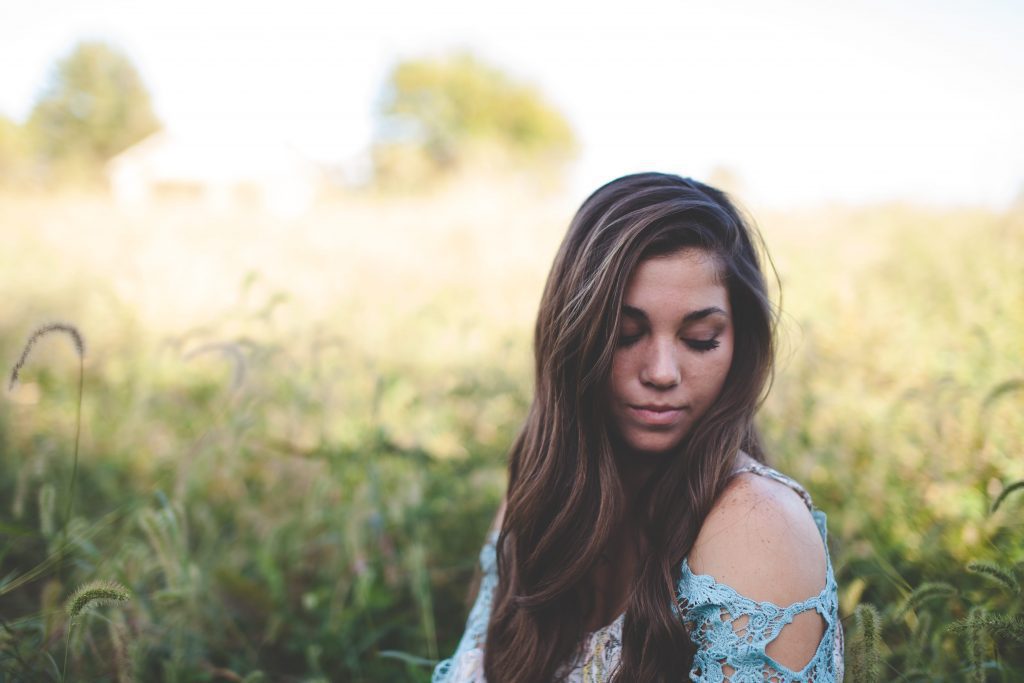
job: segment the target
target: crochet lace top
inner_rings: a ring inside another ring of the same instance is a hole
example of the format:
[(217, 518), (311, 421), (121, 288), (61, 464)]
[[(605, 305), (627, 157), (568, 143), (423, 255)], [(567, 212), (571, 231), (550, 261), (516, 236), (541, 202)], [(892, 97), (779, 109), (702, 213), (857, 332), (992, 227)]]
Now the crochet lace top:
[[(756, 463), (737, 469), (772, 478), (795, 490), (809, 508), (825, 545), (826, 563), (826, 582), (820, 593), (785, 607), (748, 598), (709, 575), (692, 573), (684, 557), (677, 587), (677, 601), (697, 649), (690, 675), (691, 681), (712, 682), (768, 681), (775, 683), (841, 681), (843, 676), (843, 631), (838, 612), (837, 587), (827, 545), (826, 514), (815, 507), (805, 489), (794, 480), (769, 467)], [(488, 537), (479, 557), (483, 576), (478, 594), (469, 615), (465, 631), (453, 656), (440, 662), (433, 671), (432, 683), (486, 683), (483, 671), (483, 649), (494, 591), (498, 581), (495, 545), (498, 531), (493, 531)], [(622, 646), (621, 637), (624, 618), (623, 614), (610, 624), (587, 635), (576, 659), (567, 663), (559, 670), (558, 679), (567, 683), (595, 683), (609, 681), (618, 663)], [(816, 610), (826, 622), (826, 629), (811, 660), (800, 671), (794, 671), (775, 661), (765, 652), (767, 646), (798, 613)]]

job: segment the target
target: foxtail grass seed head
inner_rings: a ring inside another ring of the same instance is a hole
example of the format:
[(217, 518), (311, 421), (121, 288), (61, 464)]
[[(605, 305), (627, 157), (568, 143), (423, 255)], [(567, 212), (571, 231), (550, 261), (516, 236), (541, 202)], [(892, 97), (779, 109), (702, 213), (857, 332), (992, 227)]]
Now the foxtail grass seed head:
[(53, 332), (63, 332), (71, 338), (77, 354), (80, 360), (84, 359), (85, 351), (85, 345), (81, 334), (75, 326), (64, 323), (51, 323), (36, 329), (29, 337), (18, 360), (11, 371), (8, 390), (12, 390), (18, 380), (20, 371), (26, 362), (35, 343), (41, 338)]
[(935, 599), (952, 597), (957, 594), (957, 588), (946, 582), (924, 582), (915, 589), (907, 598), (904, 604), (897, 612), (897, 618), (901, 617), (909, 611), (914, 610), (920, 607), (925, 603)]
[(944, 630), (949, 633), (958, 634), (968, 634), (973, 630), (983, 630), (995, 638), (1005, 640), (1010, 640), (1020, 643), (1024, 643), (1024, 617), (1020, 616), (996, 615), (983, 610), (976, 613), (972, 612), (969, 616), (958, 620), (946, 626)]
[(998, 584), (1010, 593), (1014, 595), (1020, 595), (1020, 585), (1018, 579), (1009, 568), (1003, 567), (997, 564), (983, 561), (972, 561), (967, 566), (968, 571), (982, 576)]
[(987, 613), (980, 607), (976, 606), (972, 608), (968, 616), (967, 641), (968, 658), (971, 666), (971, 681), (975, 683), (984, 683), (985, 679), (984, 662), (986, 652), (985, 631), (984, 624)]
[(856, 608), (854, 615), (857, 630), (857, 634), (852, 645), (853, 654), (849, 677), (852, 683), (874, 683), (879, 680), (879, 671), (881, 660), (878, 647), (881, 635), (881, 618), (876, 608), (871, 604), (863, 603)]
[(1024, 480), (1019, 480), (1008, 485), (1003, 489), (991, 505), (990, 512), (995, 513), (1008, 496), (1015, 491), (1020, 490), (1024, 490)]
[(876, 608), (872, 605), (864, 603), (858, 606), (855, 613), (855, 618), (859, 626), (864, 641), (870, 645), (877, 646), (880, 636), (880, 626), (881, 618)]
[(123, 585), (115, 581), (94, 581), (83, 585), (77, 589), (68, 601), (66, 608), (69, 616), (73, 619), (79, 616), (83, 611), (108, 604), (128, 601), (131, 595), (129, 590)]
[(1020, 616), (1000, 616), (994, 618), (989, 627), (990, 633), (1002, 639), (1007, 639), (1012, 640), (1019, 644), (1024, 645), (1024, 617)]

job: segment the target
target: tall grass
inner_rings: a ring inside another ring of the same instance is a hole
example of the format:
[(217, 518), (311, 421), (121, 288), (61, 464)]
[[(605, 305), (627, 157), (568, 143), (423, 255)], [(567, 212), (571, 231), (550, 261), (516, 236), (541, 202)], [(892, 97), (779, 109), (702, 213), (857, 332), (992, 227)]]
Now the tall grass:
[[(8, 390), (13, 389), (18, 381), (19, 374), (27, 361), (35, 344), (45, 336), (55, 333), (63, 333), (71, 339), (78, 359), (78, 382), (72, 467), (65, 496), (66, 502), (65, 512), (61, 519), (60, 544), (60, 558), (63, 559), (63, 554), (67, 544), (67, 526), (72, 514), (77, 476), (81, 423), (81, 409), (84, 386), (84, 367), (85, 349), (82, 335), (75, 326), (63, 323), (51, 323), (42, 326), (32, 332), (25, 344), (20, 355), (11, 370)], [(44, 486), (40, 490), (41, 531), (45, 534), (52, 529), (52, 508), (55, 502), (55, 495), (52, 486)], [(58, 560), (57, 572), (59, 577), (62, 562)]]
[[(65, 354), (40, 345), (0, 409), (0, 673), (12, 680), (59, 680), (64, 653), (70, 680), (427, 681), (430, 661), (452, 652), (465, 621), (467, 590), (484, 533), (504, 488), (504, 453), (524, 416), (530, 394), (530, 330), (540, 287), (571, 207), (534, 206), (514, 196), (505, 203), (457, 206), (448, 202), (332, 209), (286, 226), (255, 216), (211, 216), (184, 206), (151, 215), (123, 215), (98, 202), (52, 207), (9, 199), (0, 202), (0, 218), (25, 228), (13, 238), (23, 257), (0, 255), (0, 293), (13, 305), (0, 311), (0, 353), (14, 365), (23, 339), (42, 315), (73, 320), (90, 339), (87, 398), (79, 405)], [(1024, 411), (1020, 349), (1024, 348), (1024, 221), (1018, 212), (934, 211), (892, 206), (762, 216), (762, 229), (781, 273), (786, 311), (778, 377), (761, 419), (777, 466), (803, 481), (827, 516), (855, 680), (1015, 680), (1024, 676), (1019, 585), (1024, 557)], [(98, 580), (117, 581), (134, 597), (113, 611), (81, 620), (70, 640), (64, 604), (72, 587)], [(56, 513), (70, 505), (65, 476), (78, 451), (74, 416), (80, 405), (82, 426), (75, 503), (66, 521), (67, 561), (61, 578), (55, 557)], [(81, 250), (77, 233), (124, 250), (115, 264)]]

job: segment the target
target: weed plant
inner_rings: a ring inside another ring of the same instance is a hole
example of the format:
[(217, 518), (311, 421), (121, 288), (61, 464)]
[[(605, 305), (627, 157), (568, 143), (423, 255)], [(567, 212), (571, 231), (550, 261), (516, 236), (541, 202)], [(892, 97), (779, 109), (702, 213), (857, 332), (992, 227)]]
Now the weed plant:
[[(504, 487), (504, 455), (526, 413), (530, 394), (530, 323), (544, 272), (486, 294), (475, 279), (438, 273), (402, 304), (384, 284), (360, 289), (326, 316), (283, 315), (300, 304), (295, 293), (243, 283), (239, 304), (203, 324), (155, 329), (125, 305), (100, 327), (92, 292), (114, 302), (98, 269), (89, 289), (71, 279), (33, 288), (13, 261), (0, 261), (0, 286), (16, 304), (0, 314), (0, 356), (15, 365), (38, 310), (60, 310), (90, 337), (90, 356), (72, 368), (54, 343), (37, 349), (0, 405), (0, 679), (14, 681), (429, 681), (430, 663), (453, 652), (464, 626), (479, 549)], [(1024, 578), (1024, 305), (1024, 219), (1021, 212), (933, 211), (892, 206), (763, 217), (762, 228), (785, 287), (780, 363), (773, 391), (760, 416), (775, 466), (801, 480), (827, 515), (833, 560), (839, 585), (849, 680), (1024, 681), (1021, 583)], [(70, 618), (67, 607), (76, 586), (116, 586), (132, 599)], [(324, 237), (323, 248), (338, 259), (312, 274), (325, 280), (359, 260), (387, 267), (361, 253), (348, 255)], [(48, 213), (11, 206), (31, 225), (44, 224)], [(93, 206), (86, 215), (92, 226), (116, 218)], [(501, 304), (518, 311), (512, 324), (499, 325)], [(76, 392), (75, 372), (88, 370), (83, 394)], [(36, 255), (56, 262), (62, 257), (38, 245)], [(432, 241), (445, 234), (443, 226), (427, 225)], [(370, 312), (384, 310), (387, 325), (374, 321)], [(549, 263), (532, 251), (521, 258)]]

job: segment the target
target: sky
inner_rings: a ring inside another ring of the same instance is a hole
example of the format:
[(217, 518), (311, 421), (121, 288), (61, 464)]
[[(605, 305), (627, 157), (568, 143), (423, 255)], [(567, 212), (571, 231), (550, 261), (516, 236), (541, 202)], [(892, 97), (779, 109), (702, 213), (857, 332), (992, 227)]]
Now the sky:
[(782, 207), (830, 202), (911, 201), (940, 205), (1009, 205), (1024, 189), (1024, 5), (1009, 0), (828, 3), (805, 0), (703, 2), (636, 0), (626, 3), (525, 0), (500, 4), (466, 0), (344, 2), (323, 0), (290, 0), (286, 3), (227, 0), (38, 0), (0, 8), (0, 114), (24, 121), (56, 62), (82, 39), (106, 40), (131, 56), (152, 94), (157, 113), (167, 129), (189, 135), (216, 133), (284, 140), (318, 162), (356, 166), (373, 140), (375, 106), (389, 70), (397, 61), (466, 49), (534, 86), (568, 118), (581, 143), (581, 155), (572, 172), (572, 190), (584, 194), (609, 179), (638, 170), (660, 170), (705, 179), (724, 168), (740, 179), (740, 192), (749, 203)]

